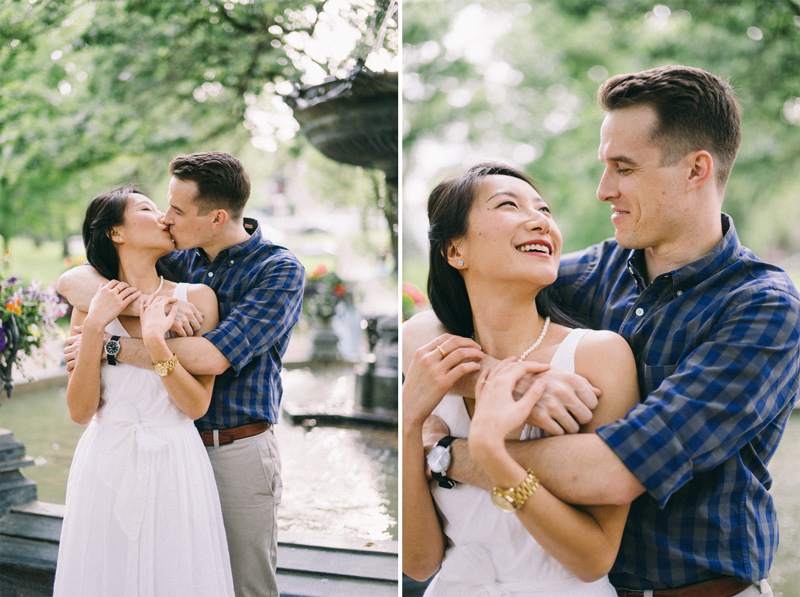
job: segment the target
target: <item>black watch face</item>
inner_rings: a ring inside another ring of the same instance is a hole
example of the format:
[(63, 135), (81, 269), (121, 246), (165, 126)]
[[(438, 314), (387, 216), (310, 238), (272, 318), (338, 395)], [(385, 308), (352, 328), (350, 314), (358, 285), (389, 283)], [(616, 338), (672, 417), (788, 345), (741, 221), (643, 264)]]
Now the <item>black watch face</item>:
[(106, 343), (105, 350), (108, 355), (116, 355), (120, 350), (120, 345), (118, 341), (110, 340)]

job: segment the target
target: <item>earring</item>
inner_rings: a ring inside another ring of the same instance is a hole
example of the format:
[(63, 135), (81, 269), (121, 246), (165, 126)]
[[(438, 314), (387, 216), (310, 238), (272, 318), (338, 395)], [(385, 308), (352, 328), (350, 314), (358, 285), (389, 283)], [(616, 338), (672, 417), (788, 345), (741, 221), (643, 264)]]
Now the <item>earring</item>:
[(462, 260), (458, 260), (457, 264), (459, 267), (463, 267), (464, 265), (464, 261)]

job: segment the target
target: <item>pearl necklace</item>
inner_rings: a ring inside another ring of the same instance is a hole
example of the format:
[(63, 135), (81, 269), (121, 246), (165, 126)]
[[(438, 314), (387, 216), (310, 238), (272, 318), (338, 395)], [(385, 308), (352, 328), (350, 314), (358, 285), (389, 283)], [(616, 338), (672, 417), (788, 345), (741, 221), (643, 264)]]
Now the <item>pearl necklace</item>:
[(537, 349), (540, 345), (544, 339), (550, 323), (550, 317), (548, 316), (545, 320), (542, 330), (539, 336), (535, 342), (526, 350), (522, 353), (518, 359), (519, 362), (524, 361), (530, 353)]

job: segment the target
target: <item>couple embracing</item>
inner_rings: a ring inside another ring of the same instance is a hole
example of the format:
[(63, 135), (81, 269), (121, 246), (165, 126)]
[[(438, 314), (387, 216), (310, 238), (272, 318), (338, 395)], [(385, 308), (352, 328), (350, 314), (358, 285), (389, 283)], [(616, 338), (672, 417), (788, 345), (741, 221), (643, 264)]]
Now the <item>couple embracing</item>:
[(138, 189), (123, 186), (91, 200), (82, 229), (89, 264), (63, 274), (58, 289), (74, 306), (71, 324), (74, 333), (64, 351), (70, 373), (66, 399), (72, 419), (88, 426), (77, 447), (70, 471), (54, 591), (54, 595), (206, 595), (278, 595), (275, 577), (277, 550), (277, 509), (281, 496), (280, 458), (274, 432), (282, 392), (280, 370), (291, 332), (299, 317), (305, 270), (289, 251), (262, 238), (257, 222), (242, 215), (251, 190), (248, 175), (239, 161), (225, 152), (211, 152), (177, 156), (171, 163), (167, 214)]
[(433, 311), (415, 316), (404, 326), (403, 447), (403, 569), (419, 581), (435, 575), (426, 596), (509, 595), (664, 597), (719, 597), (773, 595), (766, 579), (778, 545), (777, 511), (768, 492), (772, 481), (767, 468), (791, 413), (800, 381), (800, 297), (785, 272), (763, 262), (741, 245), (730, 217), (722, 212), (723, 195), (741, 139), (740, 110), (729, 84), (702, 70), (675, 66), (613, 77), (601, 86), (597, 99), (605, 112), (598, 155), (605, 168), (597, 190), (597, 199), (610, 204), (616, 238), (562, 258), (560, 230), (540, 189), (525, 173), (498, 163), (481, 164), (435, 187), (428, 201), (430, 256), (428, 292)]

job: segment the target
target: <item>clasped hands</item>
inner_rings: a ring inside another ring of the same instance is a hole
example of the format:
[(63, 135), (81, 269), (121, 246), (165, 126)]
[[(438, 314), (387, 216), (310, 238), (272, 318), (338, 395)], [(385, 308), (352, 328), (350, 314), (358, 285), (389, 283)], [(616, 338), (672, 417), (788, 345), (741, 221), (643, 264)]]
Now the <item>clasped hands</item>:
[[(524, 420), (527, 424), (540, 428), (551, 436), (577, 433), (581, 426), (590, 422), (601, 392), (583, 377), (560, 368), (534, 362), (516, 363), (511, 359), (501, 362), (483, 353), (474, 341), (445, 333), (417, 351), (408, 372), (407, 381), (412, 377), (427, 386), (429, 394), (438, 394), (437, 402), (464, 374), (473, 374), (471, 379), (479, 386), (490, 377), (495, 367), (507, 368), (511, 362), (514, 381), (512, 395), (517, 402), (527, 395), (526, 405), (532, 405)], [(447, 427), (437, 416), (429, 414), (435, 405), (429, 405), (428, 415), (423, 427), (423, 442), (426, 454), (437, 441), (449, 433)], [(480, 388), (475, 393), (480, 403), (481, 397)]]
[[(104, 297), (103, 306), (114, 311), (114, 316), (138, 300), (140, 317), (148, 307), (160, 309), (159, 314), (163, 311), (164, 317), (148, 318), (152, 325), (162, 326), (166, 322), (170, 323), (168, 329), (178, 336), (184, 337), (193, 335), (200, 330), (203, 319), (203, 314), (194, 304), (171, 297), (163, 297), (145, 296), (136, 288), (124, 282), (112, 280), (99, 288), (95, 296), (108, 295)], [(72, 328), (73, 334), (66, 339), (64, 351), (64, 359), (67, 371), (73, 370), (80, 349), (82, 326), (76, 326)], [(106, 341), (111, 336), (106, 335)], [(105, 358), (103, 353), (100, 358)]]

